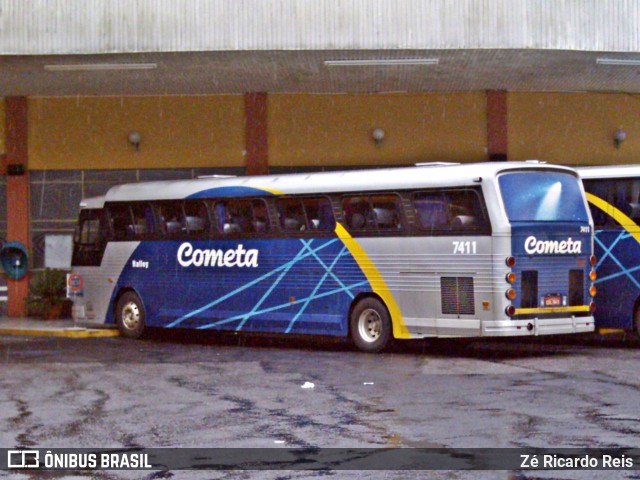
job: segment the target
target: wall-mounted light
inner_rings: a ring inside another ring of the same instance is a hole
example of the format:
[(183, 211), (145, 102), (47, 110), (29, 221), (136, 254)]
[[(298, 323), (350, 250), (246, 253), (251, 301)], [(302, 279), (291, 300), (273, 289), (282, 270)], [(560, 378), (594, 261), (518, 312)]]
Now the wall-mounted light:
[(380, 146), (385, 136), (385, 131), (381, 128), (376, 128), (372, 130), (371, 135), (374, 142), (375, 142), (376, 146)]
[(128, 140), (130, 144), (131, 144), (136, 152), (140, 149), (139, 148), (141, 140), (141, 136), (139, 132), (135, 131), (131, 131), (128, 135)]
[(621, 143), (626, 140), (627, 136), (626, 132), (622, 129), (618, 129), (614, 134), (613, 139), (613, 143), (615, 148), (620, 148)]

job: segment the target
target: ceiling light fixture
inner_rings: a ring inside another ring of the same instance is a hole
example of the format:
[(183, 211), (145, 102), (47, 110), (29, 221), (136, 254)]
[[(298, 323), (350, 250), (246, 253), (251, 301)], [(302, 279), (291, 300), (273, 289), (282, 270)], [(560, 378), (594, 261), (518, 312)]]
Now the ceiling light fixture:
[(595, 62), (599, 65), (627, 66), (640, 66), (640, 59), (626, 59), (604, 58), (597, 58)]
[(95, 63), (93, 64), (58, 64), (44, 65), (44, 69), (47, 71), (52, 71), (56, 72), (61, 71), (96, 71), (119, 70), (149, 70), (157, 68), (157, 63)]
[(439, 63), (439, 58), (405, 58), (403, 59), (356, 59), (334, 60), (325, 60), (324, 65), (328, 67), (343, 66), (410, 66), (435, 65)]

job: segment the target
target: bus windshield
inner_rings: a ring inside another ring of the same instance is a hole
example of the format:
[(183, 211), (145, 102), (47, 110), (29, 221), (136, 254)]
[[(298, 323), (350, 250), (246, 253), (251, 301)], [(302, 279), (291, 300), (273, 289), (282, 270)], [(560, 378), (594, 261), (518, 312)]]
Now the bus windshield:
[(589, 219), (584, 202), (578, 178), (568, 173), (549, 171), (504, 172), (499, 178), (499, 182), (504, 202), (509, 220), (513, 222), (581, 222), (588, 223)]

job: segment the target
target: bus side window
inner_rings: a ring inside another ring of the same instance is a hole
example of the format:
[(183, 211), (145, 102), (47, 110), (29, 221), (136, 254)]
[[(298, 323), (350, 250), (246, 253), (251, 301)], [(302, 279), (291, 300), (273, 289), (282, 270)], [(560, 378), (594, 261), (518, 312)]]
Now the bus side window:
[(368, 196), (355, 196), (353, 197), (344, 197), (342, 202), (343, 216), (345, 220), (347, 228), (351, 231), (361, 231), (369, 229), (375, 229), (375, 222), (374, 213), (369, 202)]
[[(630, 179), (618, 179), (613, 182), (615, 186), (614, 206), (636, 223), (640, 218), (640, 207), (639, 198), (640, 194), (638, 190), (638, 181)], [(628, 227), (633, 225), (624, 225)]]
[(270, 229), (270, 225), (267, 206), (264, 200), (260, 199), (235, 199), (216, 203), (215, 209), (221, 231), (225, 235), (232, 235), (244, 233), (255, 234), (267, 233)]
[(74, 238), (74, 243), (72, 265), (77, 266), (99, 266), (106, 246), (107, 223), (104, 210), (101, 209), (81, 210)]
[(324, 196), (319, 198), (303, 198), (302, 201), (310, 229), (318, 231), (335, 231), (335, 220), (330, 200)]
[(371, 202), (373, 206), (373, 210), (375, 225), (380, 231), (397, 231), (402, 228), (401, 217), (401, 212), (402, 210), (400, 198), (392, 194), (385, 195), (371, 195)]
[(207, 205), (202, 201), (186, 201), (184, 204), (184, 212), (185, 214), (182, 227), (186, 233), (202, 236), (206, 236), (210, 232), (211, 226)]
[[(603, 200), (609, 203), (612, 201), (613, 194), (609, 192), (611, 181), (607, 180), (584, 180), (584, 185), (586, 192), (590, 193)], [(602, 210), (589, 202), (589, 208), (590, 208), (595, 227), (601, 227), (613, 226), (612, 212), (607, 212)]]
[(172, 238), (180, 235), (182, 231), (182, 226), (184, 222), (184, 214), (182, 206), (182, 201), (172, 201), (170, 202), (163, 202), (156, 205), (156, 214), (157, 214), (159, 230), (166, 236)]
[(142, 203), (138, 204), (132, 204), (131, 207), (133, 215), (133, 223), (127, 226), (128, 232), (131, 235), (135, 238), (143, 238), (155, 233), (155, 221), (151, 205), (146, 203)]
[(471, 190), (461, 191), (447, 192), (447, 196), (449, 205), (451, 220), (451, 229), (459, 231), (473, 230), (478, 226), (482, 215), (479, 208), (477, 195)]
[(111, 228), (114, 240), (125, 240), (133, 238), (133, 220), (129, 206), (126, 204), (116, 204), (108, 206), (108, 210)]
[(448, 211), (448, 207), (442, 194), (418, 193), (413, 196), (413, 202), (416, 212), (416, 217), (418, 228), (423, 231), (431, 232), (444, 229), (448, 227), (449, 220)]
[(252, 201), (252, 217), (251, 224), (253, 233), (266, 233), (270, 230), (270, 226), (267, 206), (264, 200), (260, 199), (256, 199)]
[(276, 205), (281, 229), (286, 232), (298, 232), (307, 228), (304, 209), (301, 200), (297, 198), (284, 198), (276, 200)]

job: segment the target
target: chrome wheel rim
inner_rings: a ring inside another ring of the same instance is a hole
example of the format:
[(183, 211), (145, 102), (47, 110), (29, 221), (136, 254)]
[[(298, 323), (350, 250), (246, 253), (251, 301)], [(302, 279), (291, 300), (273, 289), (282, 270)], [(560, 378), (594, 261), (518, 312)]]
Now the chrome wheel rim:
[(369, 343), (375, 342), (382, 334), (383, 326), (382, 318), (376, 310), (368, 308), (361, 313), (358, 320), (358, 332), (360, 337), (365, 341)]
[(128, 330), (134, 330), (140, 325), (141, 319), (141, 314), (140, 309), (135, 302), (129, 302), (124, 305), (122, 312), (122, 323), (124, 327)]

